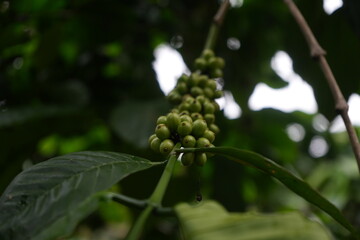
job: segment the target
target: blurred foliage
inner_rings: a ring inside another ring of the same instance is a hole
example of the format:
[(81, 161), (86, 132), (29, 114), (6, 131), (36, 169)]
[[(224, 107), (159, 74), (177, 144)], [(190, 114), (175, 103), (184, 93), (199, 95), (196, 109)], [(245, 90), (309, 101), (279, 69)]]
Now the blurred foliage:
[[(95, 0), (58, 1), (42, 0), (0, 1), (0, 193), (4, 190), (14, 176), (27, 166), (67, 152), (86, 150), (105, 150), (129, 153), (157, 161), (163, 159), (149, 150), (145, 144), (157, 115), (168, 111), (168, 106), (156, 80), (156, 75), (152, 67), (154, 49), (160, 44), (168, 44), (179, 50), (189, 68), (202, 50), (211, 20), (218, 7), (218, 1), (195, 1), (139, 0), (135, 1)], [(270, 108), (256, 112), (249, 109), (248, 100), (258, 82), (263, 82), (274, 88), (281, 88), (287, 84), (270, 68), (271, 57), (279, 50), (286, 51), (294, 61), (294, 70), (313, 86), (320, 113), (332, 121), (335, 116), (333, 100), (325, 80), (317, 64), (310, 59), (308, 48), (296, 24), (282, 1), (244, 0), (242, 7), (231, 8), (225, 20), (216, 50), (218, 55), (225, 58), (227, 65), (225, 71), (225, 90), (231, 91), (242, 110), (241, 118), (229, 121), (221, 113), (216, 117), (221, 130), (215, 145), (234, 146), (258, 152), (288, 167), (306, 179), (321, 192), (335, 202), (347, 215), (355, 225), (360, 226), (360, 188), (353, 156), (345, 133), (330, 134), (328, 130), (320, 132), (313, 128), (314, 116), (300, 112), (284, 113)], [(285, 209), (299, 209), (310, 215), (309, 206), (263, 174), (215, 157), (202, 169), (187, 169), (177, 170), (165, 200), (169, 206), (182, 201), (194, 201), (196, 193), (201, 190), (205, 199), (212, 198), (218, 200), (230, 211), (242, 211), (254, 208), (265, 213)], [(344, 6), (329, 16), (323, 10), (321, 1), (296, 1), (322, 46), (326, 49), (329, 63), (346, 98), (352, 93), (360, 93), (358, 58), (360, 54), (360, 10), (358, 0), (344, 0)], [(137, 198), (147, 198), (160, 176), (161, 169), (155, 168), (126, 178), (121, 185), (121, 192)], [(112, 229), (109, 224), (116, 219), (103, 206), (98, 214), (90, 217), (79, 228), (78, 234), (88, 236), (91, 228), (96, 237), (98, 228)], [(176, 238), (176, 229), (174, 219), (153, 218), (153, 228), (147, 239), (167, 239)], [(329, 145), (329, 151), (324, 157), (313, 159), (308, 150), (313, 136), (322, 136)], [(305, 130), (305, 138), (299, 142), (292, 141), (287, 135), (286, 127), (293, 123), (301, 124)], [(232, 50), (226, 45), (229, 38), (240, 39), (241, 47), (237, 50)], [(126, 221), (125, 232), (136, 211), (129, 212), (119, 209), (125, 215), (118, 218)], [(344, 235), (343, 231), (334, 226), (333, 232), (340, 238)], [(321, 218), (332, 226), (329, 219), (319, 213)], [(100, 219), (105, 219), (105, 223), (99, 224)]]

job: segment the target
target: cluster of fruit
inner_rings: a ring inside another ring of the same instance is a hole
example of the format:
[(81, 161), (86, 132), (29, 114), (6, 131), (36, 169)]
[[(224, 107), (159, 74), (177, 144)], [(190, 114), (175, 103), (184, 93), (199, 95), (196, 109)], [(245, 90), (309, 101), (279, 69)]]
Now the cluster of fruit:
[[(195, 59), (195, 71), (190, 76), (182, 75), (178, 80), (175, 88), (169, 93), (167, 97), (170, 102), (176, 105), (167, 116), (160, 116), (157, 120), (157, 125), (155, 129), (155, 134), (151, 135), (149, 139), (149, 143), (152, 150), (167, 155), (171, 152), (176, 143), (180, 142), (182, 147), (186, 148), (199, 147), (213, 147), (213, 143), (215, 136), (219, 131), (218, 127), (215, 123), (215, 112), (219, 110), (219, 106), (215, 101), (216, 98), (220, 98), (224, 92), (217, 89), (217, 84), (215, 78), (222, 77), (222, 69), (224, 66), (224, 59), (215, 56), (212, 50), (205, 49), (200, 58)], [(200, 153), (183, 153), (181, 160), (182, 164), (186, 166), (192, 165), (195, 162), (198, 166), (203, 166), (210, 154)]]

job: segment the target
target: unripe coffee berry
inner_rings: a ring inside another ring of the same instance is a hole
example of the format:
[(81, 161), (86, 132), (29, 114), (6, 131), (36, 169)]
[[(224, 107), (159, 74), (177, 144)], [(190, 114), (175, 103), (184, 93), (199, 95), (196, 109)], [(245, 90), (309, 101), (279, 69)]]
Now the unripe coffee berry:
[(203, 116), (199, 113), (195, 112), (197, 113), (191, 113), (191, 117), (193, 121), (195, 121), (199, 119), (203, 119)]
[(199, 103), (204, 104), (206, 100), (206, 97), (202, 95), (198, 96), (197, 95), (196, 99)]
[(155, 137), (151, 142), (150, 146), (153, 151), (159, 153), (160, 151), (161, 140), (159, 138)]
[(196, 69), (203, 70), (206, 68), (206, 60), (202, 58), (198, 58), (196, 59), (195, 60), (195, 64), (194, 64)]
[(158, 138), (162, 140), (169, 138), (171, 133), (170, 132), (169, 128), (164, 124), (160, 124), (156, 126), (155, 133)]
[(216, 134), (218, 134), (220, 131), (219, 127), (215, 124), (210, 124), (209, 129)]
[(219, 68), (215, 68), (217, 69), (213, 69), (211, 72), (211, 76), (214, 78), (219, 78), (223, 76), (223, 71)]
[(201, 95), (205, 94), (204, 93), (203, 90), (199, 87), (197, 86), (195, 86), (191, 88), (190, 93), (195, 97)]
[(187, 84), (183, 82), (179, 82), (176, 87), (176, 89), (180, 94), (184, 94), (187, 93), (188, 90), (187, 85)]
[(181, 136), (184, 136), (189, 135), (192, 131), (192, 125), (191, 123), (187, 121), (184, 121), (180, 123), (177, 129), (177, 133)]
[(188, 85), (191, 87), (197, 86), (199, 82), (199, 77), (201, 76), (197, 73), (193, 73), (193, 75), (192, 73), (188, 82)]
[(190, 104), (189, 111), (192, 112), (200, 112), (202, 107), (201, 103), (196, 100), (195, 100)]
[(209, 147), (210, 147), (211, 143), (210, 142), (207, 138), (201, 137), (196, 141), (196, 147), (200, 148)]
[(214, 97), (215, 99), (220, 98), (223, 96), (223, 91), (218, 90), (214, 92)]
[(196, 139), (191, 135), (189, 135), (185, 136), (182, 140), (182, 143), (183, 147), (190, 148), (195, 147), (196, 143)]
[(184, 166), (189, 166), (193, 164), (195, 158), (195, 154), (193, 153), (184, 153), (181, 158), (181, 161)]
[(168, 99), (170, 103), (175, 104), (179, 104), (181, 102), (182, 98), (182, 97), (179, 92), (178, 92), (175, 90), (171, 91), (167, 96), (167, 100)]
[(206, 163), (207, 159), (207, 157), (205, 153), (196, 153), (195, 156), (195, 162), (198, 166), (202, 166)]
[(186, 83), (189, 79), (189, 76), (185, 75), (187, 74), (183, 74), (179, 77), (178, 81), (179, 83), (182, 82)]
[(212, 88), (207, 87), (206, 86), (203, 90), (204, 95), (208, 98), (211, 99), (214, 97), (214, 90), (210, 89)]
[(180, 115), (177, 113), (169, 113), (167, 116), (167, 125), (171, 131), (172, 131), (176, 130), (180, 122)]
[(190, 107), (190, 103), (184, 102), (179, 105), (179, 110), (183, 112), (184, 111), (188, 111), (188, 110)]
[(195, 137), (199, 137), (202, 136), (207, 128), (207, 125), (206, 121), (202, 119), (198, 119), (193, 122), (193, 126), (192, 133)]
[(160, 116), (159, 118), (158, 116), (157, 123), (158, 124), (166, 124), (167, 120), (166, 116)]
[(205, 131), (203, 135), (204, 138), (208, 139), (211, 144), (215, 139), (215, 133), (208, 129), (206, 130)]
[(213, 114), (206, 114), (205, 113), (204, 118), (208, 125), (209, 125), (215, 122), (215, 115)]
[(149, 137), (148, 142), (150, 146), (152, 141), (152, 140), (156, 138), (157, 137), (156, 134), (153, 134)]
[(203, 107), (205, 115), (206, 114), (213, 114), (215, 111), (215, 107), (212, 103), (208, 102), (207, 102), (205, 103), (204, 103)]
[(164, 154), (162, 155), (167, 155), (171, 152), (174, 147), (174, 143), (173, 141), (169, 139), (166, 139), (162, 141), (160, 145), (160, 153)]
[(212, 57), (214, 57), (214, 52), (210, 49), (205, 49), (202, 53), (202, 55), (204, 58), (208, 60)]
[(186, 122), (192, 123), (193, 122), (192, 118), (188, 115), (184, 115), (180, 116), (180, 121), (183, 122), (185, 121)]
[(207, 76), (205, 75), (201, 75), (200, 74), (199, 79), (198, 85), (201, 87), (204, 87), (207, 83), (208, 79), (209, 80)]
[(208, 87), (213, 90), (216, 90), (217, 86), (217, 84), (215, 80), (211, 79), (209, 79), (206, 84), (206, 87)]

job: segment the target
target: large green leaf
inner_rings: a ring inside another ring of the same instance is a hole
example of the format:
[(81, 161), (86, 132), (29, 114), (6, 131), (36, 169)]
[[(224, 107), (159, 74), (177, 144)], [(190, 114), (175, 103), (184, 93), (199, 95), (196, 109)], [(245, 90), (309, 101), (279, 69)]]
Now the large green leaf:
[(216, 147), (214, 148), (206, 148), (188, 149), (178, 150), (183, 152), (190, 151), (209, 152), (218, 154), (227, 157), (236, 162), (256, 168), (278, 180), (295, 193), (304, 198), (304, 199), (318, 207), (327, 213), (348, 230), (355, 235), (357, 235), (356, 231), (353, 227), (337, 208), (330, 202), (322, 196), (307, 183), (284, 168), (273, 161), (259, 154), (249, 151), (228, 147)]
[(298, 240), (320, 240), (331, 239), (330, 234), (319, 223), (310, 221), (305, 218), (300, 214), (296, 212), (272, 214), (246, 213), (229, 213), (220, 205), (216, 202), (212, 201), (207, 201), (197, 205), (191, 205), (184, 203), (179, 204), (175, 207), (176, 213), (180, 221), (185, 239), (194, 240), (216, 240), (220, 239), (225, 240), (264, 240), (275, 239)]
[[(0, 239), (7, 240), (28, 239), (41, 234), (43, 230), (55, 224), (68, 214), (76, 209), (80, 208), (86, 204), (87, 199), (100, 191), (108, 188), (120, 180), (128, 175), (162, 163), (155, 163), (148, 160), (126, 154), (107, 152), (92, 152), (88, 151), (75, 153), (54, 158), (36, 165), (24, 171), (17, 176), (8, 187), (0, 199)], [(77, 219), (72, 217), (67, 219)], [(44, 237), (40, 239), (48, 239)]]

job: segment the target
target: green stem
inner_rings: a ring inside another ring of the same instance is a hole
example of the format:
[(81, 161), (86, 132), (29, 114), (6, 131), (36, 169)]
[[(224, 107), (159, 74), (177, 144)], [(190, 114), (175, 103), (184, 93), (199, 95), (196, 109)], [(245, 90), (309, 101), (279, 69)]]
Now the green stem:
[(135, 223), (127, 236), (127, 240), (136, 240), (140, 239), (140, 236), (147, 220), (149, 216), (153, 210), (154, 209), (154, 205), (149, 204), (142, 212), (140, 216), (137, 219)]
[(127, 237), (127, 240), (138, 240), (140, 237), (143, 229), (148, 218), (154, 209), (155, 208), (160, 206), (164, 195), (171, 177), (175, 164), (177, 159), (176, 150), (180, 149), (182, 143), (177, 143), (172, 152), (168, 155), (170, 156), (167, 164), (157, 185), (153, 193), (148, 201), (148, 205), (143, 211), (131, 229)]
[(219, 32), (219, 28), (216, 24), (212, 24), (209, 31), (205, 46), (205, 49), (212, 49), (212, 51), (214, 47), (217, 39), (217, 36)]
[(213, 19), (213, 21), (210, 28), (209, 33), (207, 37), (205, 47), (204, 49), (212, 49), (216, 46), (215, 45), (219, 31), (220, 28), (224, 19), (225, 15), (227, 11), (230, 6), (230, 1), (228, 0), (224, 0)]
[(154, 191), (149, 200), (149, 204), (153, 204), (156, 206), (161, 204), (163, 197), (167, 187), (172, 174), (173, 169), (175, 165), (177, 158), (176, 150), (180, 149), (181, 145), (181, 143), (177, 143), (172, 151), (169, 156), (170, 156), (169, 160), (157, 185)]

